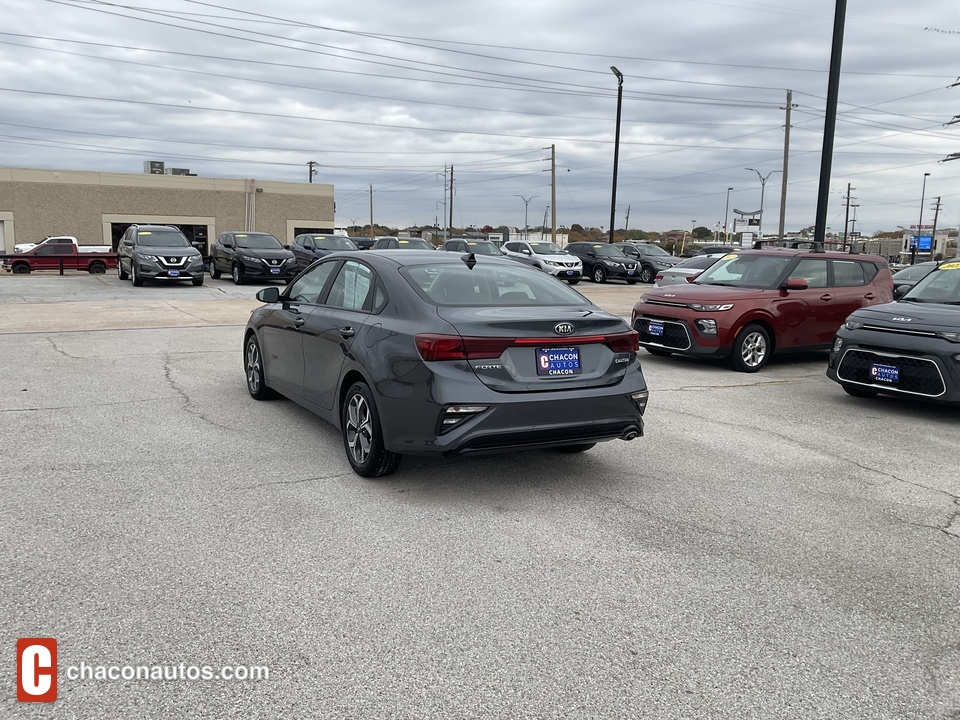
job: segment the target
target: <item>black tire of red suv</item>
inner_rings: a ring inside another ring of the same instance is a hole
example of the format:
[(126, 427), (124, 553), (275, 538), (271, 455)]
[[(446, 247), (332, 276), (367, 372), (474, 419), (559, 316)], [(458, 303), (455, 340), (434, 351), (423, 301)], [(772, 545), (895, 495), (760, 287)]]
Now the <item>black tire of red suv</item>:
[(768, 363), (772, 350), (772, 346), (769, 334), (762, 326), (755, 324), (749, 324), (740, 331), (734, 341), (730, 361), (734, 370), (741, 372), (751, 373), (758, 372)]

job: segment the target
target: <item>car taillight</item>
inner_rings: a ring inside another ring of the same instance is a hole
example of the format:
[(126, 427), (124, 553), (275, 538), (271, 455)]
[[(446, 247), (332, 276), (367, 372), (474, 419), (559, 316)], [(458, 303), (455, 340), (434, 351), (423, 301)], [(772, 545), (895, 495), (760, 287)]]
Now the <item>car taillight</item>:
[(662, 280), (663, 279), (663, 275), (662, 273), (658, 273), (655, 278), (655, 281), (658, 282)]
[(637, 352), (639, 348), (639, 334), (635, 331), (631, 330), (626, 332), (607, 335), (579, 336), (570, 336), (562, 338), (469, 337), (427, 334), (420, 334), (415, 337), (415, 343), (419, 354), (425, 362), (451, 360), (475, 360), (499, 358), (508, 348), (518, 346), (531, 346), (544, 347), (595, 344), (604, 343), (614, 352)]

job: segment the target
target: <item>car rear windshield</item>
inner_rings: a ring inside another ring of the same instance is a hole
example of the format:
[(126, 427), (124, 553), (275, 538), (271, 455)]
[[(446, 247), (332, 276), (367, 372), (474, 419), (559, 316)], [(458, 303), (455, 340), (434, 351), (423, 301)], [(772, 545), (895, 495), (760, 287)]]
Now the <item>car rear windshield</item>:
[(768, 289), (777, 288), (779, 279), (789, 264), (794, 260), (794, 256), (750, 255), (742, 254), (732, 254), (719, 259), (716, 263), (697, 276), (695, 283), (699, 284)]
[(521, 268), (516, 270), (498, 265), (477, 264), (472, 270), (460, 264), (408, 266), (401, 269), (401, 273), (420, 295), (438, 306), (527, 306), (590, 305), (586, 298), (551, 276), (532, 269)]
[(236, 244), (238, 248), (258, 249), (282, 249), (282, 246), (276, 237), (269, 234), (260, 234), (244, 233), (244, 234), (235, 234)]
[(715, 263), (718, 258), (706, 256), (697, 256), (683, 260), (674, 266), (677, 269), (701, 269), (709, 267)]
[(179, 230), (171, 229), (169, 230), (140, 230), (137, 236), (139, 245), (145, 246), (166, 247), (192, 247), (184, 235)]
[(479, 242), (467, 241), (467, 246), (468, 252), (472, 252), (478, 254), (498, 256), (503, 254), (495, 244), (488, 242)]
[(925, 276), (933, 270), (935, 266), (934, 264), (921, 264), (905, 268), (893, 274), (893, 281), (916, 281)]
[(419, 239), (397, 239), (399, 249), (433, 250), (437, 249), (433, 244), (425, 240)]

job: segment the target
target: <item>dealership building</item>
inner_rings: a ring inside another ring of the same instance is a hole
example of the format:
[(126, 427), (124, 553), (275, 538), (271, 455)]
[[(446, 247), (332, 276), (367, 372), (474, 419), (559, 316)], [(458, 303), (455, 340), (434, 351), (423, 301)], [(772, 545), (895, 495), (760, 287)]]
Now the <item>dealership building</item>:
[(6, 254), (12, 253), (15, 243), (37, 242), (51, 235), (76, 236), (81, 244), (108, 245), (115, 249), (125, 229), (133, 223), (177, 225), (203, 254), (208, 254), (210, 242), (225, 231), (255, 231), (271, 233), (286, 245), (299, 233), (333, 232), (335, 207), (333, 184), (200, 177), (179, 169), (176, 174), (165, 171), (161, 163), (148, 162), (142, 174), (109, 173), (0, 167), (0, 246)]

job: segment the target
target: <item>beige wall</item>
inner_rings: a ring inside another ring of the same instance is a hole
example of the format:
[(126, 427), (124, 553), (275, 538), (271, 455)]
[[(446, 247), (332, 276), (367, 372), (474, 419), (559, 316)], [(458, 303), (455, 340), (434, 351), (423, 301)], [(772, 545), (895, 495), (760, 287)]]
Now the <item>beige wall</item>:
[[(272, 233), (283, 242), (289, 242), (288, 220), (292, 218), (317, 218), (332, 227), (334, 223), (334, 194), (332, 185), (321, 183), (301, 183), (178, 176), (19, 169), (0, 167), (0, 218), (6, 219), (4, 236), (5, 252), (12, 252), (14, 242), (37, 242), (49, 235), (74, 235), (84, 244), (109, 244), (109, 236), (104, 234), (110, 222), (161, 221), (172, 223), (208, 224), (211, 241), (218, 232), (249, 229)], [(248, 202), (255, 207), (255, 227), (247, 228), (244, 222), (249, 213)], [(14, 219), (16, 223), (16, 239), (13, 232)]]

